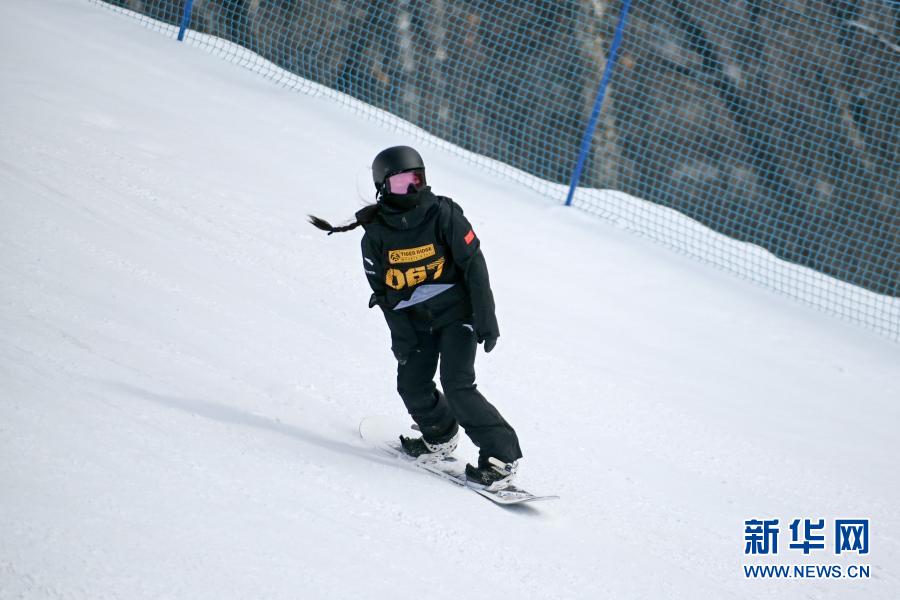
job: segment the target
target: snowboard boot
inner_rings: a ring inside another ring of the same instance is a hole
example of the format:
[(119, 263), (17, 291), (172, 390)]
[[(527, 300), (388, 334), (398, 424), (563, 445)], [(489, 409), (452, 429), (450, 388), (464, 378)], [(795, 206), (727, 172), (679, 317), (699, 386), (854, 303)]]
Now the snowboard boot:
[(453, 428), (443, 441), (435, 442), (430, 442), (423, 437), (412, 438), (400, 435), (400, 440), (403, 451), (407, 454), (419, 460), (439, 460), (450, 456), (455, 450), (458, 444), (459, 436), (459, 428), (457, 424), (454, 424)]
[(516, 474), (518, 467), (518, 460), (508, 463), (492, 457), (479, 458), (478, 467), (467, 464), (465, 471), (467, 483), (475, 487), (484, 488), (490, 491), (502, 490), (510, 485)]

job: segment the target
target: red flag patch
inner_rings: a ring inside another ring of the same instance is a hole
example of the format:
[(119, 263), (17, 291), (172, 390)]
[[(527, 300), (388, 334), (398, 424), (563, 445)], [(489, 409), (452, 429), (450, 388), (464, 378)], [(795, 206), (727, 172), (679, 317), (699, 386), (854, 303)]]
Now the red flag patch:
[(464, 239), (467, 245), (472, 243), (471, 242), (475, 239), (475, 235), (474, 230), (470, 229), (470, 231), (465, 235)]

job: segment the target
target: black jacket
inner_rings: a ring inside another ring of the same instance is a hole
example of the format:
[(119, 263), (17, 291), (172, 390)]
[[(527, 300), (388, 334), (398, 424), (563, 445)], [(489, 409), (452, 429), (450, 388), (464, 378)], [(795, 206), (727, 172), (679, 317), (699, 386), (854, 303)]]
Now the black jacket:
[(480, 248), (480, 242), (460, 207), (449, 198), (436, 196), (427, 187), (418, 193), (418, 203), (413, 208), (404, 210), (381, 201), (375, 218), (370, 223), (363, 223), (365, 234), (362, 239), (363, 266), (373, 293), (369, 306), (381, 306), (392, 335), (392, 349), (397, 359), (404, 359), (417, 345), (416, 331), (435, 331), (456, 320), (471, 320), (479, 341), (500, 336), (486, 263)]

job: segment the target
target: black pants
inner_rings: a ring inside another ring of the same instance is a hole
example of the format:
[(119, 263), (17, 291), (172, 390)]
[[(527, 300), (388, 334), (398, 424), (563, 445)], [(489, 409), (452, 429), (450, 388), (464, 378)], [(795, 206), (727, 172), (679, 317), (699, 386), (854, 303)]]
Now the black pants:
[[(480, 459), (492, 457), (508, 462), (519, 459), (522, 455), (515, 431), (476, 388), (474, 366), (477, 344), (476, 336), (469, 326), (457, 321), (433, 333), (418, 332), (419, 350), (411, 354), (406, 364), (398, 366), (398, 390), (412, 419), (417, 423), (426, 439), (435, 443), (446, 441), (459, 424), (480, 450)], [(433, 381), (440, 357), (440, 381), (444, 394), (438, 391)]]

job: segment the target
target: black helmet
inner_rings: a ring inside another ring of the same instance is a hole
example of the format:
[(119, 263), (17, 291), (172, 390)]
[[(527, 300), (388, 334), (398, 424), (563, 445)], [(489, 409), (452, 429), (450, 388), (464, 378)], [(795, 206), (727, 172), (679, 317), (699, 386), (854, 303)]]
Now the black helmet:
[(424, 171), (425, 167), (422, 158), (416, 150), (407, 146), (396, 146), (385, 149), (378, 154), (373, 161), (372, 168), (373, 181), (377, 190), (382, 191), (386, 179), (391, 175), (402, 172), (416, 170), (421, 171), (422, 184), (424, 185)]

